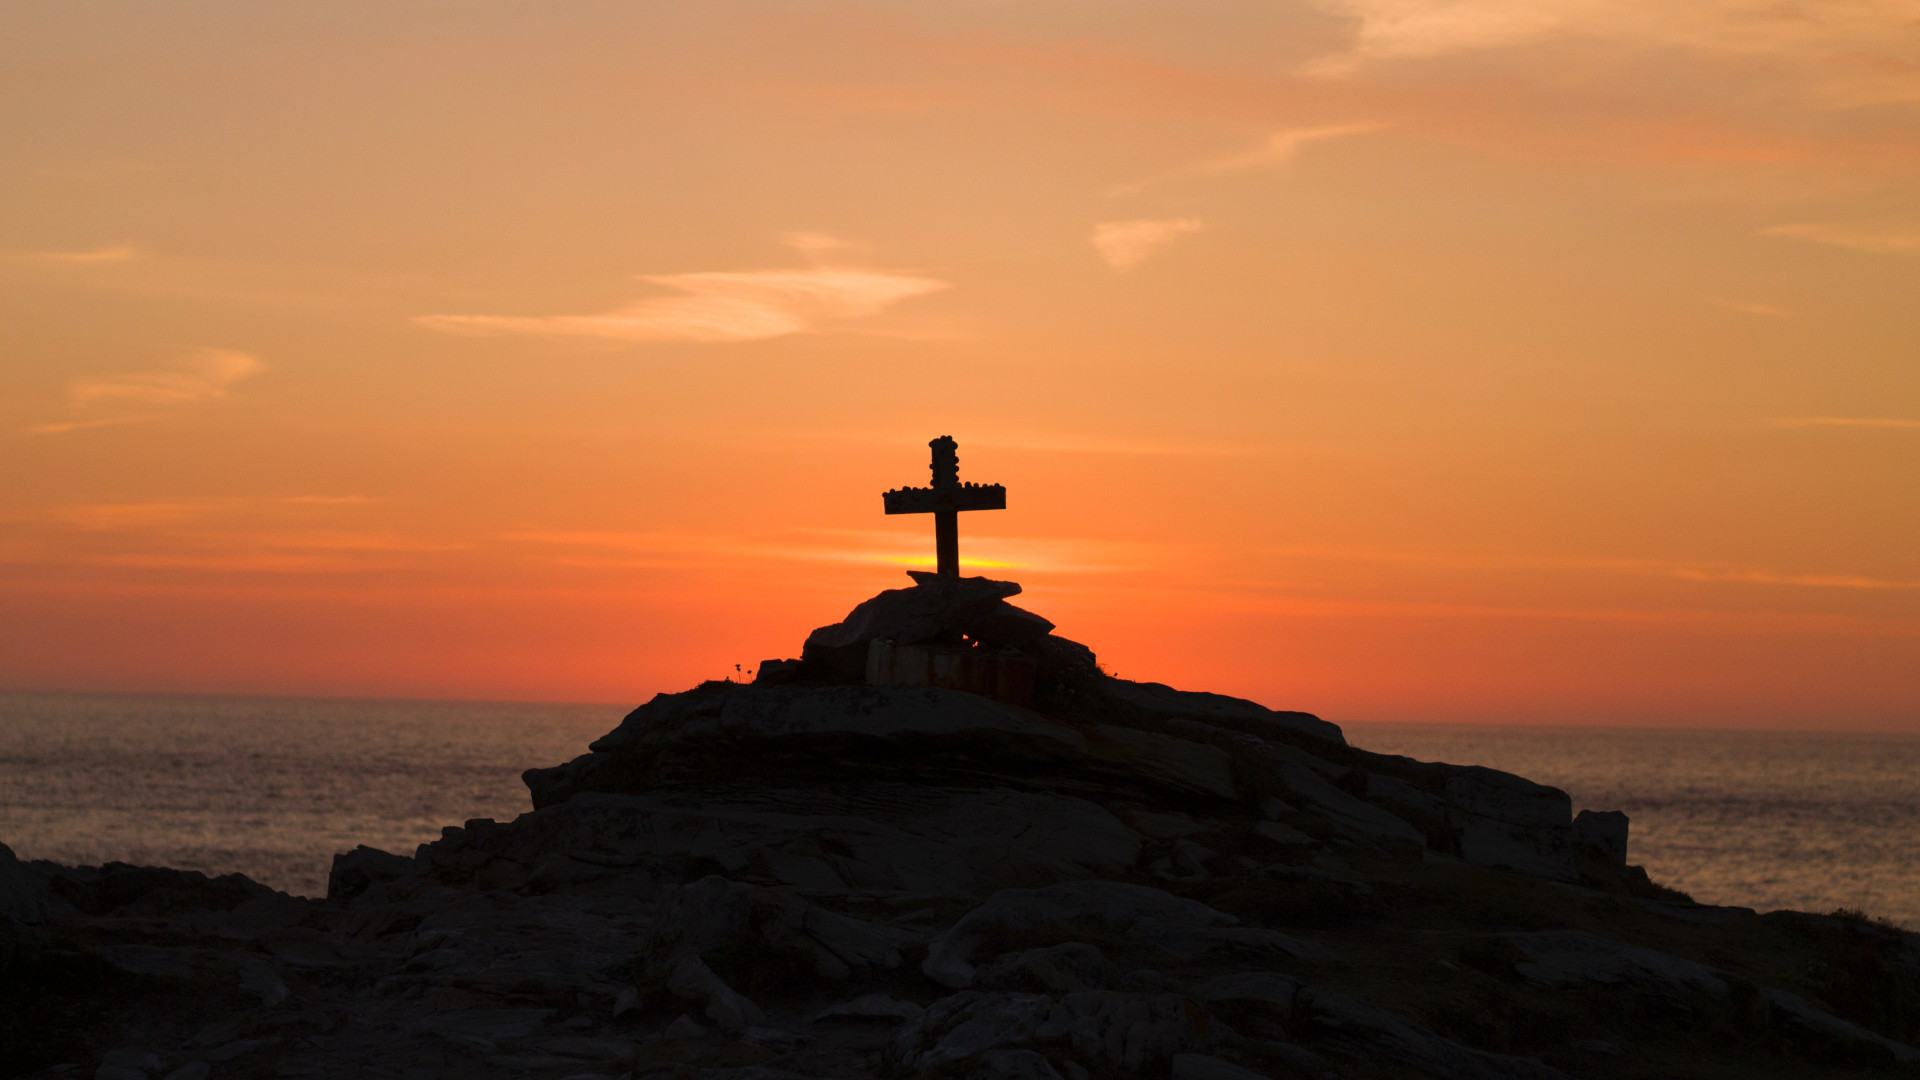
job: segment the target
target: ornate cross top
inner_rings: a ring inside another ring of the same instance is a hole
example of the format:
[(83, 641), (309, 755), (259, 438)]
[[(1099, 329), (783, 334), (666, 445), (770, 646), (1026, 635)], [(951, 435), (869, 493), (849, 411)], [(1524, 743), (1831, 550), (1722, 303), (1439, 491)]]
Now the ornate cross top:
[(960, 511), (1006, 509), (1006, 493), (1003, 485), (962, 484), (958, 479), (957, 442), (948, 435), (930, 441), (932, 486), (928, 488), (903, 488), (884, 492), (885, 514), (933, 513), (935, 523), (937, 574), (956, 578), (959, 574), (957, 515)]

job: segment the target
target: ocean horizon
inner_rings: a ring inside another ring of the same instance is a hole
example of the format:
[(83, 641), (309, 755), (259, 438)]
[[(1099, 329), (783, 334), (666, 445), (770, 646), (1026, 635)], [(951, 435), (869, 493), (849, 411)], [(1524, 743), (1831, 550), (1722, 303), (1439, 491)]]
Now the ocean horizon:
[[(569, 760), (617, 723), (631, 705), (12, 691), (0, 693), (0, 838), (22, 858), (86, 865), (115, 861), (245, 875), (295, 895), (323, 896), (332, 855), (362, 844), (404, 854), (472, 817), (508, 820), (531, 809), (520, 772)], [(1910, 733), (1362, 722), (1342, 724), (1352, 745), (1377, 752), (1500, 769), (1567, 790), (1576, 809), (1619, 809), (1633, 819), (1629, 860), (1703, 903), (1824, 912), (1846, 907), (1915, 928), (1920, 920), (1920, 735)]]

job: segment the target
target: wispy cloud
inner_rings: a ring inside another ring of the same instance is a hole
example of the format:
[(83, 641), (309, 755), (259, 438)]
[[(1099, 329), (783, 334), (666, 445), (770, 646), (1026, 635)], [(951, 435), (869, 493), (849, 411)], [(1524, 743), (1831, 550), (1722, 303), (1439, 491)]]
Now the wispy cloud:
[(1571, 22), (1578, 21), (1584, 10), (1599, 6), (1590, 0), (1328, 0), (1327, 6), (1359, 18), (1358, 34), (1350, 51), (1323, 58), (1308, 66), (1309, 74), (1342, 74), (1363, 58), (1420, 57), (1508, 43), (1535, 37)]
[(1172, 219), (1147, 219), (1101, 223), (1094, 226), (1089, 241), (1100, 256), (1114, 271), (1123, 273), (1141, 264), (1157, 251), (1180, 237), (1201, 231), (1206, 226), (1199, 218), (1184, 217)]
[[(921, 531), (804, 529), (759, 536), (719, 535), (671, 532), (529, 530), (505, 535), (503, 539), (531, 547), (538, 561), (574, 566), (641, 568), (683, 567), (746, 560), (792, 561), (915, 568), (934, 564), (929, 539)], [(962, 566), (979, 569), (1064, 573), (1108, 573), (1164, 562), (1164, 551), (1159, 545), (1129, 544), (1072, 538), (1030, 538), (970, 536), (964, 549)]]
[(218, 507), (221, 503), (211, 500), (157, 501), (133, 503), (78, 503), (56, 508), (47, 512), (47, 517), (56, 522), (89, 531), (110, 531), (141, 530), (174, 526), (202, 517)]
[(235, 383), (257, 372), (262, 366), (253, 355), (233, 350), (203, 348), (194, 350), (173, 369), (111, 374), (75, 381), (69, 388), (70, 399), (76, 404), (84, 406), (104, 401), (132, 401), (150, 404), (171, 405), (211, 401), (224, 397)]
[(1107, 194), (1114, 196), (1129, 195), (1173, 180), (1284, 168), (1310, 143), (1382, 130), (1387, 125), (1379, 123), (1356, 123), (1291, 129), (1272, 133), (1256, 146), (1243, 151), (1197, 160), (1151, 176), (1114, 187)]
[(303, 495), (278, 497), (275, 502), (292, 505), (357, 505), (372, 502), (367, 496), (355, 494), (348, 495)]
[(1720, 298), (1710, 298), (1708, 302), (1725, 309), (1751, 315), (1772, 318), (1795, 318), (1802, 317), (1804, 313), (1795, 310), (1759, 303)]
[(1790, 573), (1765, 570), (1684, 566), (1670, 566), (1656, 569), (1661, 575), (1689, 581), (1791, 586), (1834, 589), (1898, 590), (1903, 591), (1920, 590), (1920, 580), (1888, 579), (1859, 575), (1810, 573)]
[(145, 414), (132, 414), (83, 420), (51, 422), (29, 425), (21, 430), (28, 434), (52, 435), (84, 430), (134, 425), (162, 419), (165, 414), (149, 413)]
[(117, 263), (130, 262), (142, 257), (142, 253), (129, 244), (82, 251), (38, 251), (18, 252), (14, 254), (29, 258), (59, 263), (80, 264)]
[(647, 297), (615, 310), (598, 314), (534, 316), (480, 315), (428, 315), (415, 318), (420, 325), (443, 332), (472, 335), (523, 335), (597, 340), (627, 344), (675, 341), (711, 343), (745, 342), (820, 331), (835, 324), (874, 315), (901, 301), (950, 288), (949, 282), (919, 274), (827, 264), (826, 260), (864, 252), (866, 246), (822, 232), (785, 233), (782, 241), (816, 263), (810, 268), (643, 275), (639, 280), (680, 294)]
[(0, 551), (0, 562), (192, 572), (327, 573), (404, 568), (419, 558), (473, 550), (476, 545), (456, 536), (415, 536), (387, 529), (339, 527), (360, 516), (359, 505), (370, 501), (357, 496), (256, 495), (125, 502), (77, 502), (14, 513), (3, 518), (15, 543), (10, 551)]
[(1920, 255), (1920, 230), (1823, 223), (1800, 223), (1771, 226), (1758, 230), (1758, 235), (1783, 237), (1868, 253)]
[(362, 505), (372, 501), (364, 496), (295, 495), (291, 496), (235, 497), (117, 503), (71, 503), (43, 511), (39, 516), (56, 523), (89, 531), (141, 531), (169, 529), (210, 518), (246, 517), (273, 512), (278, 506), (329, 507)]
[(871, 245), (824, 232), (810, 231), (792, 231), (781, 234), (780, 239), (787, 246), (816, 261), (824, 261), (830, 257), (861, 256), (872, 251)]
[[(112, 373), (75, 380), (68, 387), (69, 406), (80, 413), (117, 406), (174, 407), (215, 401), (227, 396), (234, 385), (260, 371), (264, 365), (253, 355), (231, 349), (197, 348), (188, 351), (171, 367), (145, 371)], [(165, 418), (169, 412), (121, 412), (108, 415), (78, 416), (71, 419), (33, 425), (26, 428), (26, 433), (52, 435), (94, 428), (142, 423)]]
[(1222, 443), (1210, 443), (1142, 440), (1035, 431), (977, 435), (968, 438), (967, 445), (1041, 452), (1154, 456), (1231, 456), (1252, 453), (1251, 448)]
[(1910, 419), (1818, 416), (1774, 418), (1771, 422), (1774, 426), (1793, 428), (1837, 427), (1844, 428), (1912, 429), (1920, 429), (1920, 420)]
[(1781, 86), (1799, 83), (1825, 105), (1908, 104), (1920, 99), (1920, 67), (1901, 46), (1912, 39), (1912, 5), (1898, 0), (1850, 0), (1821, 4), (1783, 3), (1772, 0), (1711, 0), (1675, 3), (1671, 0), (1314, 0), (1319, 6), (1352, 20), (1352, 36), (1339, 50), (1308, 62), (1301, 70), (1308, 76), (1342, 78), (1383, 62), (1417, 62), (1459, 53), (1536, 48), (1546, 43), (1575, 43), (1582, 54), (1615, 48), (1736, 63), (1763, 57), (1769, 73)]
[(1575, 570), (1696, 582), (1834, 589), (1920, 591), (1920, 580), (1872, 577), (1868, 575), (1813, 571), (1787, 571), (1729, 563), (1654, 559), (1535, 556), (1486, 552), (1383, 548), (1336, 545), (1303, 545), (1265, 550), (1267, 554), (1284, 557), (1412, 566), (1464, 571)]

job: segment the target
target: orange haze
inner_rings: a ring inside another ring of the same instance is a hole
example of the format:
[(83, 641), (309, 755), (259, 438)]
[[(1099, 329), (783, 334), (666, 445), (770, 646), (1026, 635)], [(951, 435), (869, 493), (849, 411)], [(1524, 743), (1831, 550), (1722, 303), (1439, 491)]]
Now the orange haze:
[(932, 554), (929, 520), (881, 516), (880, 491), (925, 480), (928, 438), (955, 435), (965, 478), (1009, 485), (1009, 510), (962, 517), (962, 554), (1125, 675), (1235, 693), (1335, 719), (1920, 728), (1920, 57), (1910, 3), (1885, 0), (1785, 9), (1769, 0), (1270, 0), (771, 4), (48, 3), (9, 4), (0, 21), (0, 681), (14, 687), (634, 701), (777, 656)]

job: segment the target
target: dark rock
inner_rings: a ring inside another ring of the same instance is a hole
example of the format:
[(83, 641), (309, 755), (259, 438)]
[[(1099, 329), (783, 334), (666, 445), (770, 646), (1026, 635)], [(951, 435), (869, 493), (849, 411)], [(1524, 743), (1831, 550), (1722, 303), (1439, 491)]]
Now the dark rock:
[(680, 956), (671, 969), (666, 985), (675, 997), (703, 1004), (706, 1016), (723, 1030), (730, 1032), (745, 1032), (749, 1027), (765, 1025), (766, 1017), (760, 1007), (733, 989), (717, 976), (698, 955), (688, 953)]
[(1039, 1040), (1041, 1030), (1051, 1016), (1054, 1003), (1043, 994), (961, 992), (935, 1002), (920, 1019), (903, 1029), (892, 1045), (901, 1063), (922, 1073), (972, 1059), (992, 1050), (1027, 1047)]
[(348, 852), (335, 855), (329, 872), (327, 900), (337, 902), (350, 901), (378, 882), (394, 881), (414, 873), (417, 868), (413, 859), (361, 845)]
[(1032, 644), (1053, 627), (1046, 620), (1005, 603), (1006, 598), (1020, 593), (1020, 585), (978, 577), (948, 577), (911, 571), (916, 583), (912, 588), (887, 590), (856, 606), (843, 621), (816, 629), (804, 642), (802, 660), (846, 682), (863, 682), (869, 641), (891, 641), (899, 644), (958, 643), (966, 636), (992, 646)]
[(1851, 1050), (1865, 1050), (1872, 1056), (1885, 1058), (1904, 1066), (1920, 1065), (1920, 1050), (1861, 1028), (1818, 1008), (1800, 996), (1784, 990), (1770, 989), (1762, 992), (1782, 1026), (1816, 1036), (1840, 1047)]
[(1002, 956), (978, 971), (975, 983), (985, 989), (1024, 990), (1055, 994), (1111, 988), (1119, 981), (1120, 973), (1098, 948), (1083, 942), (1068, 942), (1056, 946), (1027, 950)]
[(9, 918), (28, 926), (41, 922), (41, 907), (38, 888), (12, 850), (0, 842), (0, 918)]
[(1097, 685), (1103, 704), (1113, 711), (1130, 714), (1137, 720), (1176, 718), (1196, 720), (1265, 738), (1297, 737), (1344, 746), (1346, 739), (1338, 726), (1307, 713), (1276, 711), (1247, 700), (1212, 693), (1176, 690), (1161, 683), (1142, 683), (1108, 677)]
[[(652, 699), (570, 763), (525, 774), (535, 809), (512, 821), (468, 820), (407, 857), (362, 848), (337, 857), (325, 903), (277, 894), (245, 880), (138, 867), (67, 868), (0, 857), (0, 1075), (86, 1075), (100, 1045), (165, 1046), (197, 1061), (179, 1080), (254, 1074), (299, 1079), (399, 1070), (416, 1077), (677, 1075), (737, 1079), (1259, 1080), (1267, 1076), (1547, 1080), (1569, 1073), (1611, 1075), (1905, 1075), (1920, 1050), (1920, 937), (1852, 916), (1806, 916), (1694, 905), (1624, 866), (1624, 817), (1571, 813), (1567, 794), (1502, 772), (1365, 753), (1317, 717), (1102, 675), (1091, 652), (1005, 602), (1017, 586), (917, 579), (818, 633), (806, 660), (765, 662), (753, 683), (714, 682)], [(867, 646), (878, 631), (893, 635), (901, 655), (994, 657), (1034, 674), (1032, 707), (950, 687), (868, 685), (830, 670), (835, 649)], [(158, 1064), (125, 1064), (119, 1080), (154, 1080)]]
[(137, 1049), (117, 1049), (108, 1051), (102, 1056), (101, 1067), (144, 1073), (155, 1072), (163, 1066), (159, 1055), (149, 1051)]
[(823, 1010), (814, 1017), (814, 1022), (845, 1019), (876, 1020), (911, 1023), (920, 1019), (925, 1013), (923, 1008), (910, 1002), (897, 1000), (884, 994), (868, 994), (858, 998), (831, 1006)]
[(991, 648), (1028, 649), (1050, 634), (1055, 625), (1038, 615), (1008, 603), (1002, 602), (990, 607), (966, 627), (965, 633), (968, 638)]
[(800, 677), (803, 672), (803, 662), (798, 659), (769, 659), (761, 662), (755, 674), (754, 684), (777, 685), (790, 682)]
[(1613, 866), (1623, 867), (1627, 865), (1628, 850), (1629, 818), (1624, 812), (1583, 810), (1573, 819), (1573, 838), (1576, 846), (1591, 852)]
[(1397, 1061), (1438, 1080), (1568, 1080), (1565, 1073), (1533, 1060), (1475, 1050), (1446, 1039), (1407, 1019), (1352, 997), (1322, 990), (1309, 990), (1297, 1006), (1334, 1046), (1365, 1056), (1377, 1055)]
[(1591, 983), (1606, 985), (1637, 985), (1672, 992), (1698, 993), (1723, 1000), (1728, 994), (1728, 984), (1703, 964), (1571, 929), (1506, 935), (1524, 959), (1514, 965), (1517, 972), (1535, 984), (1552, 986)]
[(1152, 887), (1111, 881), (1071, 882), (1039, 889), (1009, 889), (995, 894), (931, 943), (922, 971), (939, 983), (952, 987), (971, 987), (977, 974), (971, 959), (984, 941), (991, 937), (1010, 937), (1054, 927), (1087, 926), (1131, 937), (1178, 955), (1197, 956), (1218, 948), (1273, 949), (1302, 957), (1321, 958), (1331, 956), (1323, 946), (1272, 931), (1240, 928), (1235, 917)]
[(1506, 868), (1556, 880), (1579, 880), (1573, 862), (1572, 802), (1566, 792), (1487, 767), (1458, 767), (1445, 783), (1445, 795), (1452, 821), (1458, 827), (1461, 856), (1480, 865)]
[(276, 895), (274, 891), (237, 873), (211, 878), (199, 872), (109, 862), (97, 869), (83, 868), (58, 873), (49, 880), (53, 892), (87, 914), (102, 915), (139, 905), (143, 911), (157, 913), (176, 908), (230, 910), (248, 901)]
[(1042, 1055), (1030, 1050), (989, 1050), (981, 1056), (979, 1062), (967, 1076), (967, 1080), (1062, 1080), (1060, 1074)]
[(1220, 1058), (1208, 1055), (1188, 1053), (1173, 1055), (1170, 1080), (1269, 1080), (1266, 1076)]

